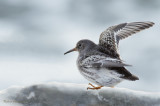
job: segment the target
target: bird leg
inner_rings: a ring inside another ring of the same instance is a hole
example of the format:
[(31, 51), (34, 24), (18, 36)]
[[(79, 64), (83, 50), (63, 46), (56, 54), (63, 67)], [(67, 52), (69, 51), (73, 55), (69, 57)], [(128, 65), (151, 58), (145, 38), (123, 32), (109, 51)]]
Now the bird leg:
[(91, 85), (94, 89), (95, 86), (90, 83), (87, 85)]
[(91, 87), (87, 87), (87, 91), (89, 89), (96, 90), (100, 89), (102, 89), (100, 88), (104, 86), (100, 86), (96, 87), (90, 83), (88, 85), (92, 86), (92, 89)]

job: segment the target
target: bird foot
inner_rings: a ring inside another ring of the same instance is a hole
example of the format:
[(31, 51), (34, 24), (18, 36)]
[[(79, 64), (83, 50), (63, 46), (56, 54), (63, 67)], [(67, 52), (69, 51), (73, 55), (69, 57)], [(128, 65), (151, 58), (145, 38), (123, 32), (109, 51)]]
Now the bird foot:
[(102, 89), (100, 88), (104, 86), (98, 86), (100, 87), (96, 87), (90, 88), (92, 87), (87, 87), (87, 91), (89, 89), (95, 90)]
[(87, 87), (87, 91), (89, 89), (96, 90), (100, 89), (102, 89), (100, 88), (104, 86), (100, 86), (96, 87), (90, 83), (88, 85), (92, 86), (92, 89), (91, 87)]

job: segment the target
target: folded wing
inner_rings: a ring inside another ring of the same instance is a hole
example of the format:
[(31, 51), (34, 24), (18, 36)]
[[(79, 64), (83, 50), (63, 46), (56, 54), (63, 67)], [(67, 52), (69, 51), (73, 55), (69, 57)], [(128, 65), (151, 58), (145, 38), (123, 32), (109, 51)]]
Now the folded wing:
[(123, 62), (123, 61), (119, 59), (112, 58), (108, 57), (107, 58), (103, 56), (98, 56), (98, 57), (97, 59), (97, 55), (92, 55), (92, 56), (87, 58), (84, 60), (83, 60), (81, 65), (85, 66), (87, 68), (104, 68), (102, 67), (106, 68), (113, 67), (119, 67), (130, 66), (132, 66), (124, 63)]
[(102, 60), (92, 63), (92, 67), (97, 67), (98, 68), (103, 67), (101, 68), (106, 67), (104, 68), (113, 67), (118, 67), (131, 66), (131, 65), (123, 63), (121, 60), (115, 59), (110, 59), (112, 60), (108, 59), (104, 59), (106, 60)]

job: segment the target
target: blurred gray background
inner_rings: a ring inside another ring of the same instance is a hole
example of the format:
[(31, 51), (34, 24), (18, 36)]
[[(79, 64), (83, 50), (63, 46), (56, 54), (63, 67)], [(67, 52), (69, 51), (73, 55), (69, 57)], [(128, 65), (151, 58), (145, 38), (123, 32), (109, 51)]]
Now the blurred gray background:
[(148, 29), (121, 41), (119, 47), (122, 59), (127, 63), (133, 65), (133, 67), (128, 67), (128, 70), (139, 77), (141, 79), (135, 82), (125, 81), (119, 84), (117, 87), (122, 87), (136, 90), (153, 91), (153, 92), (160, 91), (160, 51), (160, 0), (1, 0), (0, 3), (0, 90), (16, 85), (21, 86), (29, 85), (37, 83), (45, 83), (54, 81), (72, 83), (84, 83), (88, 84), (88, 81), (81, 76), (76, 66), (76, 60), (79, 53), (72, 53), (64, 56), (63, 53), (72, 48), (75, 47), (76, 42), (82, 39), (89, 39), (97, 43), (99, 38), (100, 33), (110, 26), (124, 22), (145, 21), (152, 21), (156, 23), (152, 28)]

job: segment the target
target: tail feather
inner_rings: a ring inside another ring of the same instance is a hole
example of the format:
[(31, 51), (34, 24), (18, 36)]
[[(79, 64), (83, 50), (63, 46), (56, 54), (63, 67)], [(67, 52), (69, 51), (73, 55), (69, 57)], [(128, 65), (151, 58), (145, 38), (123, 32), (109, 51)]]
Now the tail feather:
[(113, 70), (122, 75), (123, 75), (121, 78), (132, 81), (138, 80), (140, 79), (136, 76), (132, 74), (124, 67), (110, 67), (109, 69)]
[(138, 80), (140, 79), (136, 76), (134, 75), (130, 75), (132, 76), (125, 77), (125, 79), (133, 81)]

